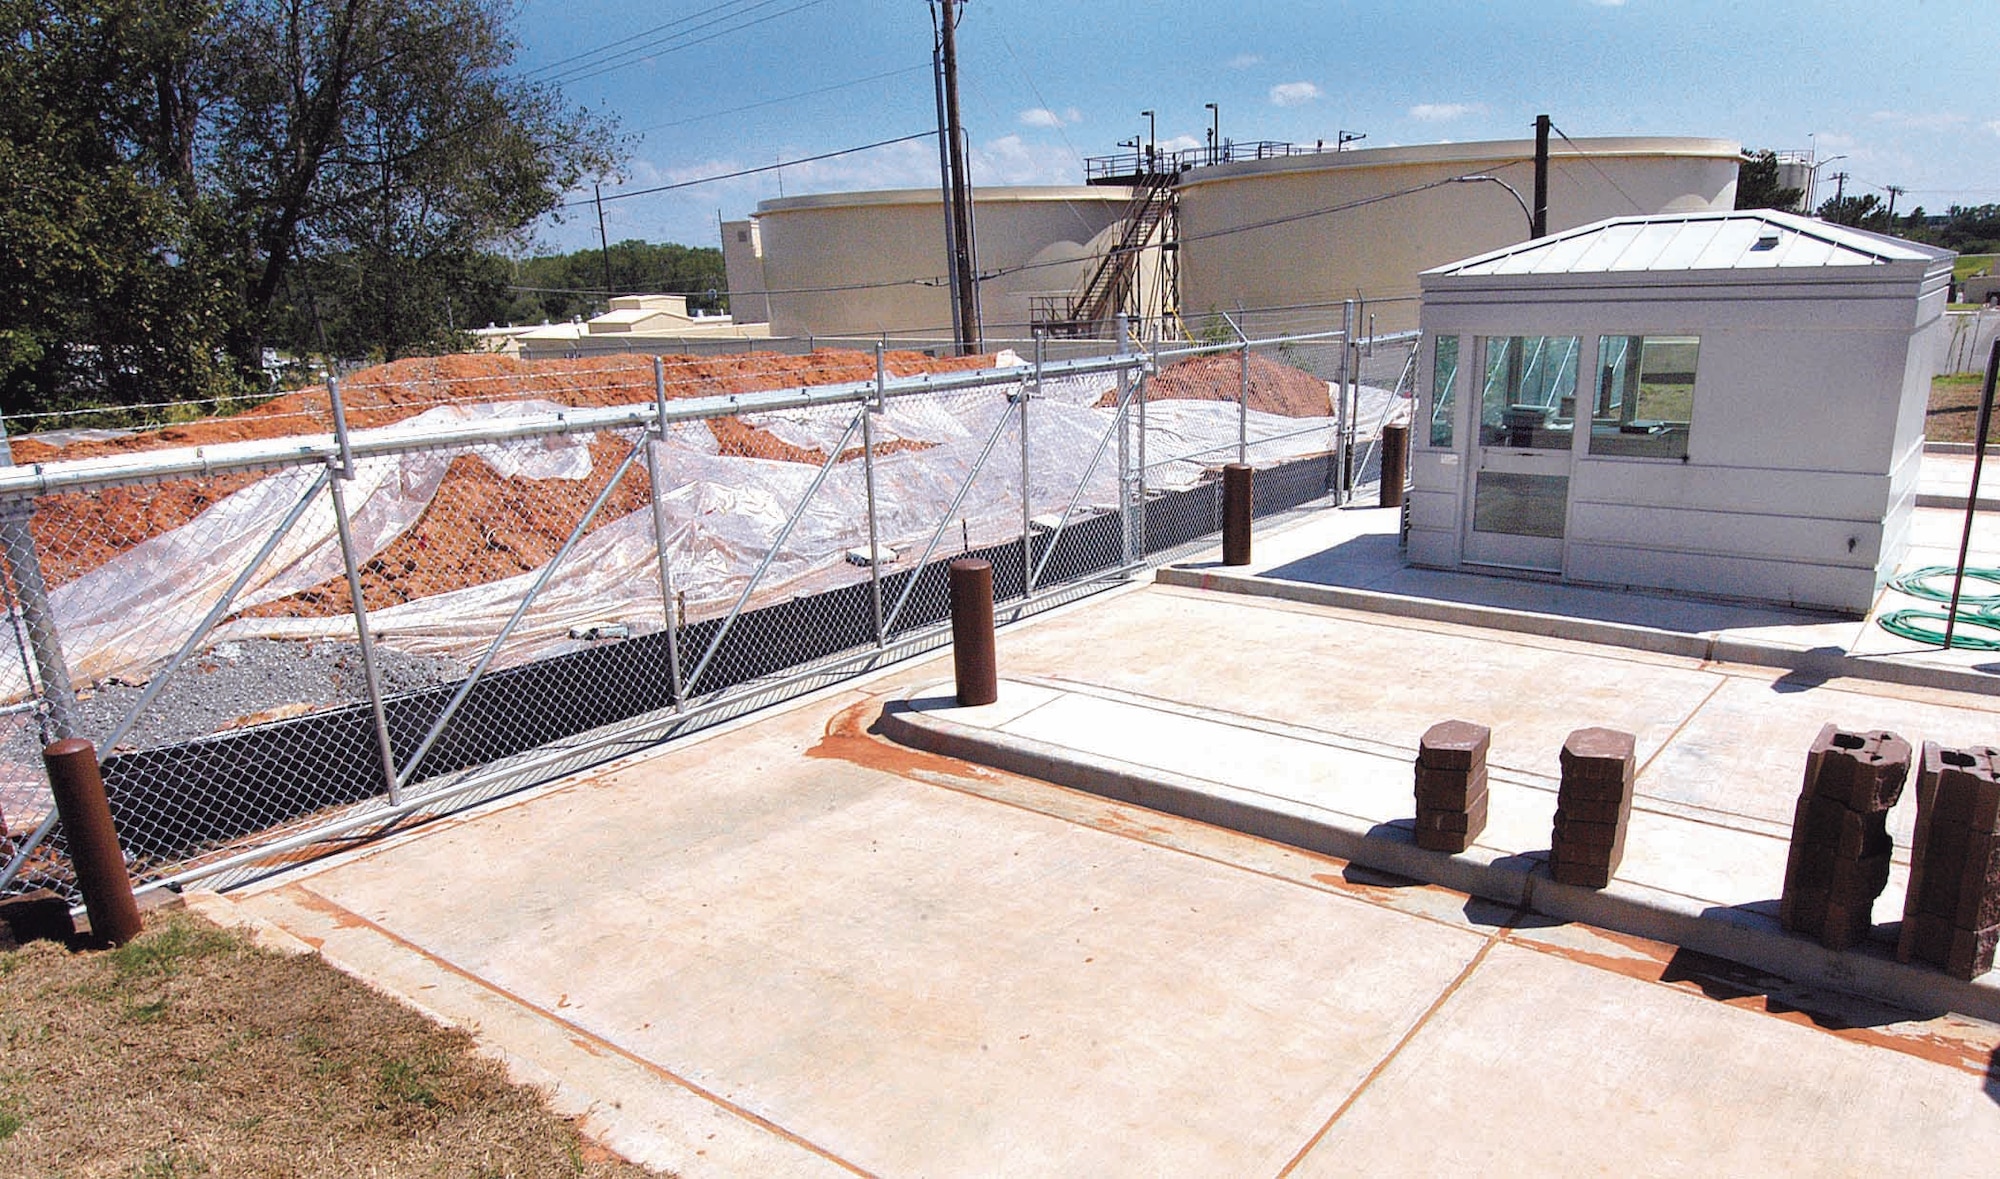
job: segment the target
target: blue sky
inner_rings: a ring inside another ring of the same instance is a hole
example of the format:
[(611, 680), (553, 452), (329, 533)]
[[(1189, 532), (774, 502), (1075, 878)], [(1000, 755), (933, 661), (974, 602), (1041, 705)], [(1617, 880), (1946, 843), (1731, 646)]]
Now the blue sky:
[[(2000, 201), (2000, 6), (1985, 0), (1807, 3), (1688, 0), (1504, 0), (1427, 3), (1078, 0), (971, 0), (959, 26), (962, 98), (977, 184), (1080, 183), (1082, 156), (1107, 154), (1147, 126), (1139, 112), (1155, 109), (1162, 145), (1200, 146), (1210, 122), (1203, 103), (1217, 102), (1224, 137), (1312, 142), (1345, 130), (1367, 134), (1364, 146), (1525, 137), (1541, 111), (1571, 136), (1646, 134), (1717, 136), (1757, 147), (1816, 149), (1862, 193), (1903, 186), (1898, 211)], [(922, 0), (678, 0), (649, 4), (524, 0), (514, 19), (522, 69), (560, 82), (571, 101), (614, 112), (633, 139), (631, 162), (605, 193), (679, 183), (928, 131), (934, 127), (930, 14)], [(936, 142), (922, 140), (604, 205), (610, 237), (716, 245), (716, 219), (745, 217), (761, 199), (811, 192), (937, 185)], [(586, 206), (538, 231), (543, 248), (571, 249), (596, 242), (595, 214)]]

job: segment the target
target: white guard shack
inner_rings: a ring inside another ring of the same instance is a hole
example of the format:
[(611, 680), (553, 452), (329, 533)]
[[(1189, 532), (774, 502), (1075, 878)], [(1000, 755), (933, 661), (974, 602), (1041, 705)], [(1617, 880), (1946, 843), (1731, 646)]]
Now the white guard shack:
[(1906, 550), (1934, 355), (1954, 254), (1778, 211), (1744, 211), (1616, 218), (1424, 272), (1422, 276), (1422, 402), (1415, 421), (1407, 541), (1410, 562), (1429, 567), (1537, 575), (1602, 586), (1650, 588), (1865, 613)]

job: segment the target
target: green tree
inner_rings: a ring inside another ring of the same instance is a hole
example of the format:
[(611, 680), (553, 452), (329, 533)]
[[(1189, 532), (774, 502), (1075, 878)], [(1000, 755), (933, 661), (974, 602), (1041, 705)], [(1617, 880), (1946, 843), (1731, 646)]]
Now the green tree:
[[(516, 47), (506, 30), (506, 10), (496, 0), (237, 0), (227, 14), (229, 42), (214, 60), (228, 71), (230, 96), (215, 118), (215, 196), (226, 204), (243, 290), (243, 312), (229, 345), (240, 366), (253, 363), (286, 302), (314, 301), (368, 338), (373, 354), (390, 358), (442, 342), (452, 334), (451, 290), (478, 270), (481, 253), (525, 244), (524, 233), (585, 176), (614, 168), (619, 146), (607, 119), (566, 106), (559, 92), (509, 73)], [(355, 270), (324, 293), (299, 289), (321, 275), (292, 272), (301, 258), (338, 262)]]
[(192, 158), (189, 111), (200, 101), (181, 64), (214, 15), (204, 3), (131, 3), (125, 0), (0, 0), (0, 131), (0, 377), (0, 409), (10, 413), (80, 404), (128, 403), (219, 395), (234, 385), (214, 349), (229, 320), (229, 283), (202, 247), (203, 211), (186, 184)]
[(1890, 228), (1890, 217), (1886, 206), (1873, 194), (1829, 198), (1818, 207), (1817, 216), (1822, 220), (1877, 232), (1888, 232)]
[(1802, 188), (1783, 186), (1780, 182), (1779, 163), (1775, 152), (1767, 149), (1748, 153), (1739, 164), (1735, 209), (1761, 209), (1796, 210), (1804, 194)]
[(392, 357), (450, 342), (469, 304), (501, 301), (506, 271), (492, 255), (525, 248), (528, 230), (583, 178), (615, 169), (622, 147), (608, 118), (568, 106), (557, 90), (518, 77), (502, 0), (0, 0), (0, 242), (0, 409), (205, 396), (258, 385), (268, 344)]
[(566, 254), (534, 256), (517, 262), (514, 283), (520, 293), (504, 318), (515, 323), (560, 322), (579, 315), (588, 316), (604, 309), (609, 294), (665, 293), (686, 295), (690, 311), (713, 312), (727, 311), (727, 279), (721, 249), (629, 239), (612, 244), (608, 250), (611, 290), (605, 291), (606, 252), (593, 247)]

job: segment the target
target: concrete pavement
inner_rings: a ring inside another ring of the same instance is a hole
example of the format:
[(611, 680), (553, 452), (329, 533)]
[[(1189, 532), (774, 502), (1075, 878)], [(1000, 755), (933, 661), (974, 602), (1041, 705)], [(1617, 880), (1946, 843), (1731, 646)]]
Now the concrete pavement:
[[(2000, 1112), (1987, 1079), (2000, 1028), (1954, 1017), (1929, 1018), (1772, 977), (1674, 947), (1567, 924), (1216, 827), (893, 745), (868, 730), (887, 702), (949, 673), (935, 660), (421, 828), (227, 895), (230, 910), (301, 937), (334, 963), (475, 1034), (614, 1150), (686, 1174), (1313, 1174), (1355, 1166), (1408, 1173), (1553, 1162), (1566, 1168), (1685, 1173), (1718, 1157), (1766, 1173), (1830, 1173), (1870, 1158), (1967, 1163), (2000, 1147)], [(1103, 598), (1006, 633), (1003, 661), (1071, 642), (1105, 612), (1181, 595), (1149, 590)], [(1805, 1133), (1834, 1109), (1842, 1135)]]

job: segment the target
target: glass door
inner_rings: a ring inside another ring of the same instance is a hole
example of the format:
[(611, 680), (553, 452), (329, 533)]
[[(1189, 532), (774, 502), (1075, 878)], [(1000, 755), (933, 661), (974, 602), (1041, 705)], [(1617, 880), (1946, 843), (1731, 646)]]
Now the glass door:
[(1575, 423), (1580, 337), (1514, 336), (1480, 338), (1478, 421), (1469, 464), (1464, 560), (1469, 563), (1552, 572), (1561, 570)]

